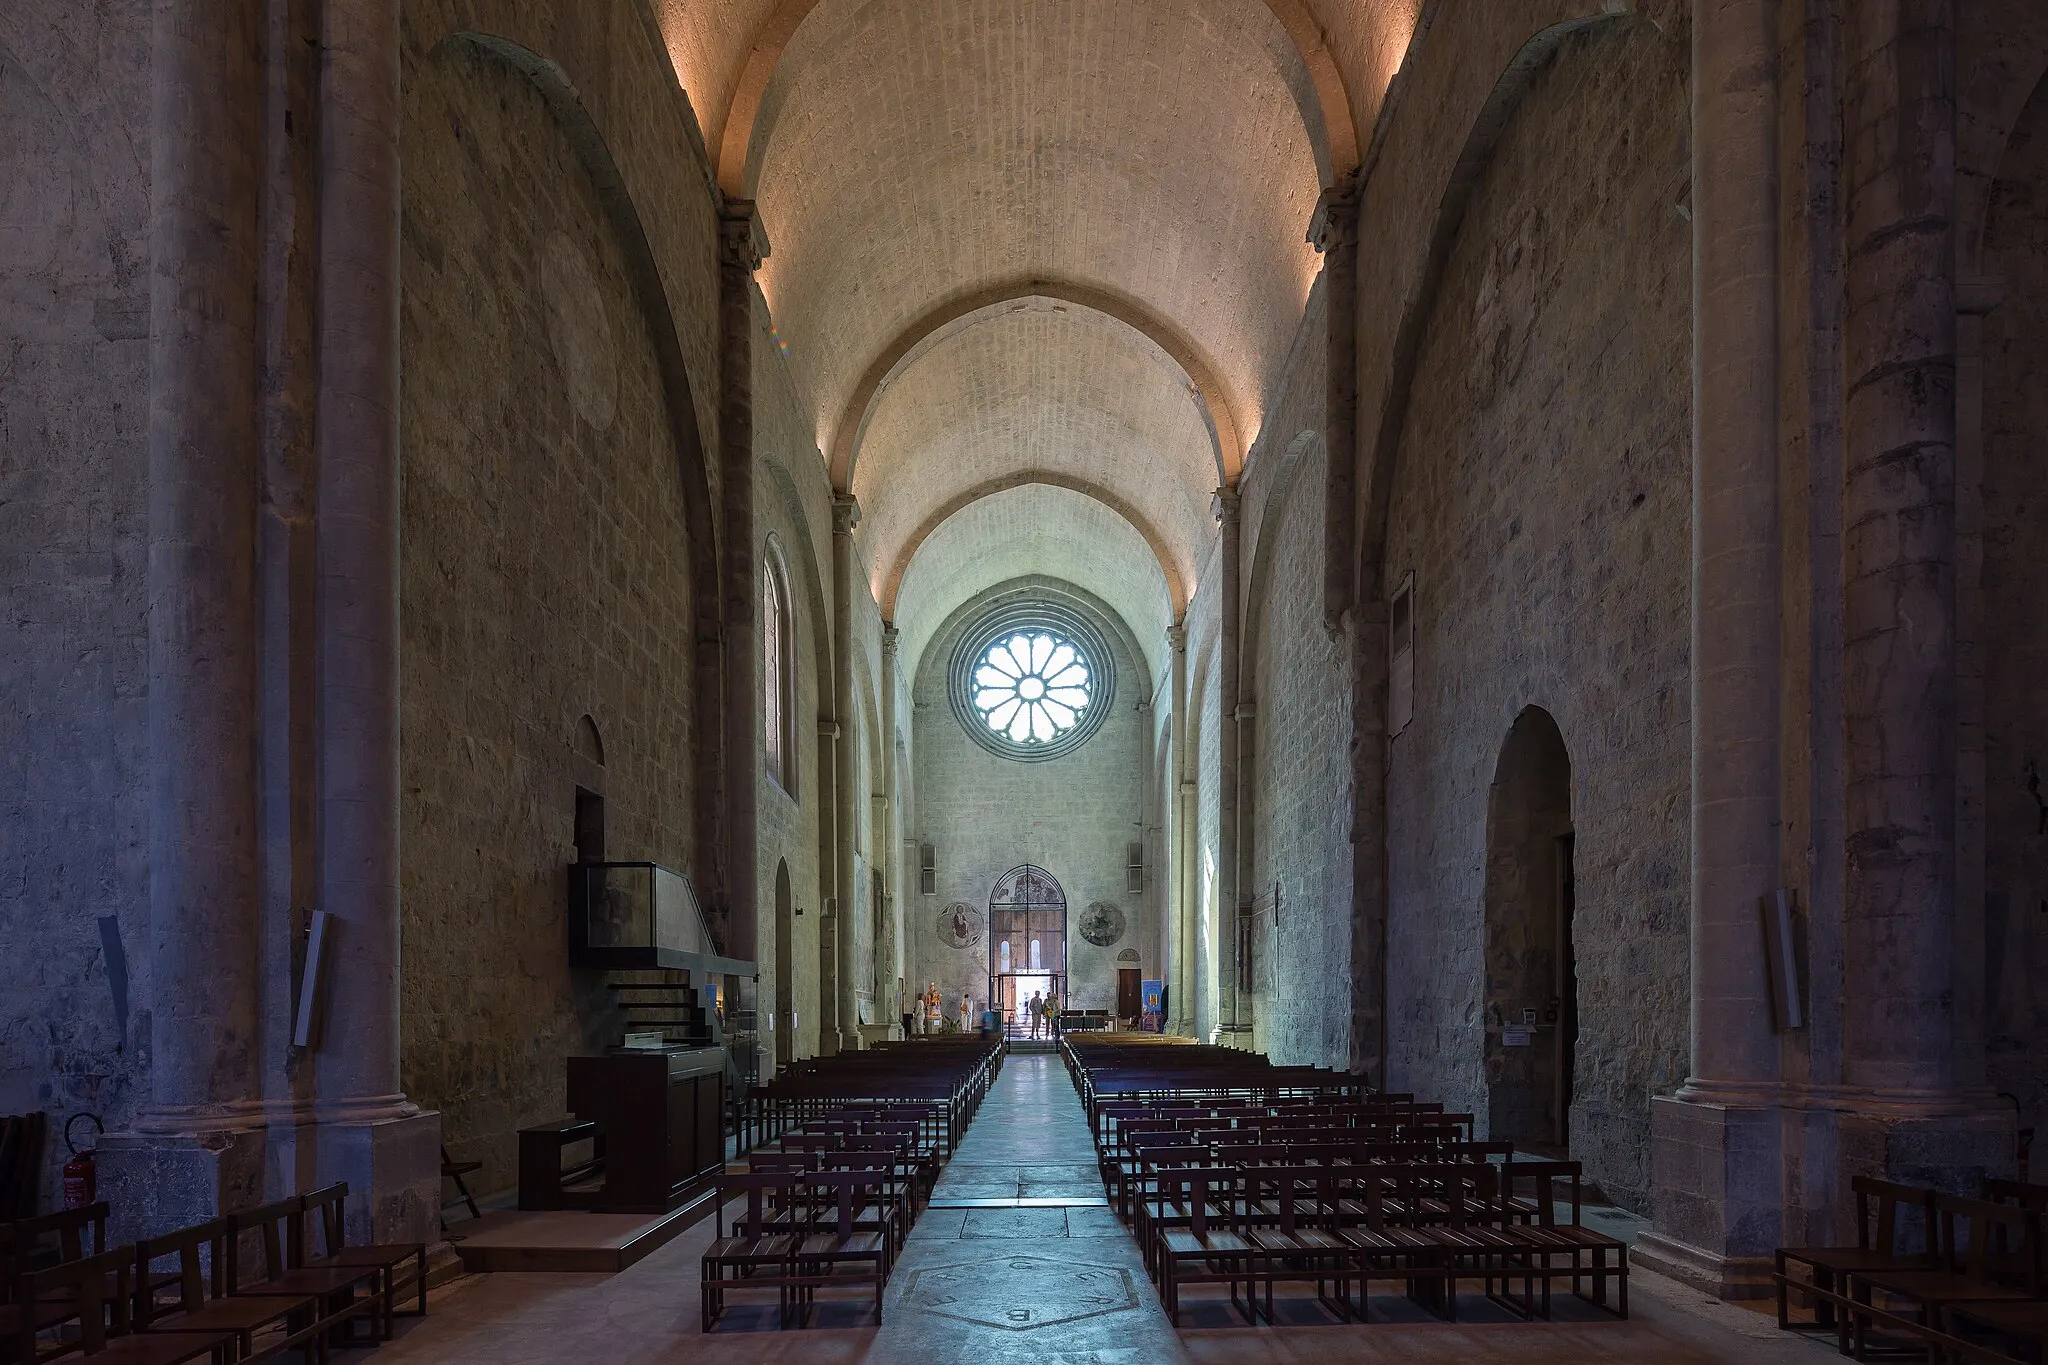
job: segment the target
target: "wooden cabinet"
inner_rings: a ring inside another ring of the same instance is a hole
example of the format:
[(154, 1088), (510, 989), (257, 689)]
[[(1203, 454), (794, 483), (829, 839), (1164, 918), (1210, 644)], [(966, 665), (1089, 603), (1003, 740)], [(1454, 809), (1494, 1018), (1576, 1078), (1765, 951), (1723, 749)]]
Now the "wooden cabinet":
[(568, 1106), (577, 1117), (596, 1121), (605, 1133), (605, 1183), (589, 1207), (599, 1212), (664, 1212), (683, 1203), (720, 1171), (724, 1159), (725, 1053), (722, 1047), (655, 1051), (615, 1050), (602, 1055), (568, 1058)]

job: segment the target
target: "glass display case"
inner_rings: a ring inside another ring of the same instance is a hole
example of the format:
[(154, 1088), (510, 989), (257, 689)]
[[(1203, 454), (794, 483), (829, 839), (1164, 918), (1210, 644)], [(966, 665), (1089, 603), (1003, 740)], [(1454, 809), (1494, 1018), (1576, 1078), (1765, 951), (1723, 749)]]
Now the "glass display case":
[(579, 863), (571, 866), (571, 925), (582, 930), (582, 948), (659, 948), (702, 954), (715, 953), (687, 875), (653, 863)]

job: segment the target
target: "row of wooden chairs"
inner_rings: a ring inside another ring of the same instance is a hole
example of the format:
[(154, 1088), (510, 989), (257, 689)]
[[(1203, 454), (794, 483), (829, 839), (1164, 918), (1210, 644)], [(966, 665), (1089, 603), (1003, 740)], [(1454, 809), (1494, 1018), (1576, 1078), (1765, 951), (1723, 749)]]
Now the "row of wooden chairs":
[[(813, 1317), (819, 1289), (865, 1286), (879, 1324), (889, 1275), (915, 1219), (929, 1201), (940, 1170), (993, 1081), (1005, 1051), (1001, 1040), (960, 1036), (841, 1056), (833, 1067), (780, 1078), (750, 1106), (753, 1139), (721, 1177), (714, 1242), (703, 1256), (700, 1283), (703, 1329), (711, 1332), (736, 1291), (776, 1291), (778, 1326), (803, 1325)], [(746, 1205), (725, 1229), (725, 1205), (740, 1198)]]
[(1862, 1176), (1851, 1180), (1857, 1234), (1854, 1246), (1779, 1248), (1774, 1274), (1780, 1328), (1833, 1332), (1840, 1353), (1867, 1360), (1874, 1346), (1918, 1348), (1936, 1361), (1983, 1362), (2041, 1361), (2048, 1356), (2048, 1248), (2042, 1230), (2048, 1215), (2048, 1185), (1986, 1179), (1976, 1199)]
[(1231, 1049), (1076, 1038), (1062, 1049), (1089, 1113), (1103, 1175), (1118, 1215), (1132, 1227), (1170, 1317), (1178, 1324), (1182, 1291), (1196, 1283), (1228, 1286), (1231, 1302), (1249, 1321), (1272, 1320), (1275, 1284), (1311, 1282), (1318, 1300), (1339, 1318), (1365, 1320), (1374, 1285), (1390, 1281), (1438, 1317), (1456, 1318), (1460, 1284), (1477, 1283), (1489, 1298), (1525, 1318), (1551, 1316), (1553, 1284), (1568, 1281), (1574, 1294), (1626, 1317), (1628, 1268), (1625, 1244), (1583, 1224), (1582, 1173), (1577, 1163), (1517, 1160), (1511, 1143), (1473, 1141), (1473, 1117), (1415, 1097), (1366, 1092), (1354, 1078), (1269, 1065), (1264, 1057)]
[[(1284, 1282), (1314, 1282), (1317, 1299), (1345, 1320), (1366, 1321), (1373, 1283), (1397, 1282), (1409, 1297), (1443, 1319), (1456, 1320), (1460, 1282), (1479, 1282), (1489, 1298), (1525, 1318), (1550, 1317), (1552, 1284), (1568, 1279), (1574, 1293), (1606, 1308), (1614, 1289), (1613, 1312), (1627, 1316), (1627, 1269), (1625, 1244), (1576, 1222), (1557, 1220), (1551, 1199), (1518, 1200), (1502, 1168), (1482, 1164), (1336, 1167), (1181, 1167), (1160, 1172), (1160, 1195), (1145, 1206), (1153, 1250), (1148, 1262), (1170, 1319), (1179, 1325), (1180, 1290), (1193, 1283), (1223, 1283), (1248, 1322), (1273, 1321), (1274, 1285)], [(1526, 1171), (1537, 1182), (1577, 1172), (1574, 1163), (1525, 1163), (1568, 1170)]]
[(368, 1345), (391, 1338), (404, 1293), (414, 1297), (414, 1314), (426, 1313), (426, 1244), (349, 1245), (345, 1233), (346, 1183), (311, 1192), (126, 1245), (107, 1248), (105, 1202), (13, 1225), (0, 1240), (0, 1260), (7, 1262), (9, 1299), (0, 1310), (0, 1361), (21, 1365), (76, 1358), (106, 1365), (170, 1365), (203, 1358), (221, 1365), (272, 1360), (289, 1353), (324, 1362), (332, 1345)]
[(836, 1111), (849, 1102), (889, 1104), (898, 1113), (914, 1112), (943, 1153), (950, 1154), (994, 1082), (1005, 1052), (1001, 1040), (970, 1035), (948, 1035), (892, 1044), (795, 1063), (766, 1085), (751, 1089), (739, 1104), (738, 1145), (742, 1152), (787, 1130)]

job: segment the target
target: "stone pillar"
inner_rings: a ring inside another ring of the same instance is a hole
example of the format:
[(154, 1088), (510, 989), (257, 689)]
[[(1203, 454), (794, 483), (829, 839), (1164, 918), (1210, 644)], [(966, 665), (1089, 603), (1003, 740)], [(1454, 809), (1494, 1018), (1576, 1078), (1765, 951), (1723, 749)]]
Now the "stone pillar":
[(1238, 706), (1241, 660), (1241, 501), (1237, 488), (1225, 486), (1215, 492), (1220, 532), (1218, 579), (1220, 601), (1218, 689), (1220, 703), (1217, 878), (1216, 891), (1220, 946), (1218, 961), (1221, 1029), (1235, 1044), (1239, 1031), (1249, 1034), (1250, 1022), (1239, 992), (1239, 797)]
[(1379, 565), (1370, 563), (1362, 577), (1358, 601), (1341, 615), (1341, 630), (1349, 665), (1350, 728), (1349, 747), (1350, 823), (1347, 832), (1350, 850), (1351, 984), (1351, 1021), (1346, 1062), (1352, 1072), (1365, 1075), (1373, 1086), (1388, 1087), (1387, 996), (1387, 839), (1386, 800), (1388, 673), (1387, 607)]
[(829, 912), (837, 893), (840, 844), (838, 836), (838, 740), (842, 729), (836, 721), (821, 715), (815, 728), (818, 736), (819, 840), (818, 898), (819, 924), (818, 990), (815, 1001), (819, 1030), (818, 1055), (831, 1055), (837, 1050), (839, 961), (836, 942), (837, 918)]
[(1694, 425), (1692, 707), (1691, 1066), (1678, 1094), (1651, 1102), (1657, 1227), (1636, 1244), (1635, 1259), (1713, 1292), (1733, 1296), (1764, 1292), (1780, 1223), (1779, 1058), (1768, 1004), (1760, 905), (1779, 880), (1778, 264), (1778, 6), (1775, 0), (1710, 0), (1695, 9), (1693, 27)]
[(1323, 271), (1326, 341), (1326, 446), (1324, 622), (1333, 638), (1342, 630), (1343, 612), (1351, 606), (1356, 572), (1356, 469), (1358, 457), (1357, 280), (1359, 186), (1349, 177), (1324, 190), (1307, 237), (1324, 258)]
[(721, 488), (725, 551), (724, 636), (724, 941), (725, 954), (750, 961), (758, 960), (758, 865), (756, 831), (761, 738), (758, 727), (761, 685), (756, 614), (763, 579), (756, 537), (752, 392), (755, 274), (764, 256), (753, 201), (728, 198), (720, 217), (720, 404)]
[(1167, 844), (1171, 851), (1172, 874), (1167, 908), (1169, 961), (1163, 979), (1169, 983), (1167, 1032), (1191, 1034), (1194, 1027), (1194, 997), (1197, 987), (1194, 965), (1193, 939), (1196, 910), (1193, 799), (1196, 791), (1186, 749), (1194, 728), (1188, 715), (1187, 644), (1185, 624), (1174, 624), (1167, 632), (1171, 655), (1170, 782)]
[(1959, 1085), (1957, 993), (1982, 989), (1957, 971), (1957, 669), (1955, 156), (1955, 0), (1899, 0), (1845, 9), (1844, 72), (1847, 309), (1845, 329), (1844, 668), (1846, 727), (1843, 1079), (1853, 1113), (1842, 1122), (1842, 1165), (1847, 1173), (1876, 1172), (1964, 1187), (2009, 1164), (2011, 1115)]
[(886, 927), (888, 944), (876, 943), (876, 1010), (880, 1023), (900, 1026), (897, 982), (904, 977), (908, 892), (902, 870), (902, 840), (898, 832), (900, 777), (896, 761), (897, 691), (900, 635), (895, 625), (884, 622), (881, 635), (881, 790), (879, 847), (882, 851), (883, 883), (888, 893), (888, 904), (878, 908), (878, 918)]
[(850, 493), (838, 493), (833, 498), (833, 556), (834, 708), (837, 725), (834, 764), (835, 862), (833, 917), (837, 968), (837, 1050), (856, 1050), (859, 1046), (859, 1025), (856, 995), (855, 932), (853, 913), (855, 898), (855, 844), (858, 794), (855, 789), (857, 734), (853, 629), (853, 606), (857, 565), (853, 534), (861, 518), (858, 502)]
[(317, 450), (320, 781), (320, 907), (333, 915), (322, 1034), (314, 1051), (319, 1183), (346, 1178), (357, 1234), (417, 1241), (438, 1226), (440, 1120), (407, 1101), (400, 1084), (399, 585), (399, 276), (400, 232), (398, 0), (325, 0), (322, 28)]
[(257, 647), (255, 537), (259, 486), (257, 296), (263, 97), (261, 0), (160, 0), (152, 27), (150, 411), (148, 425), (148, 706), (151, 1060), (149, 1097), (128, 1133), (108, 1136), (101, 1179), (123, 1237), (184, 1225), (262, 1198), (265, 1150), (259, 1076)]

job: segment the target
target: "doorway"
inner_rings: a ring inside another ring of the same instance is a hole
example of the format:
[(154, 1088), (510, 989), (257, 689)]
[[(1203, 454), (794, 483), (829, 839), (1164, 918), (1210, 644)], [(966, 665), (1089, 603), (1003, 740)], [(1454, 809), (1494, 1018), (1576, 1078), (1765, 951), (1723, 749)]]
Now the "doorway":
[(1141, 968), (1118, 968), (1118, 974), (1116, 1015), (1119, 1027), (1135, 1028), (1143, 1012)]
[(1563, 1156), (1569, 1149), (1578, 1019), (1572, 925), (1575, 886), (1570, 757), (1554, 718), (1540, 707), (1529, 707), (1518, 716), (1502, 747), (1489, 797), (1485, 883), (1485, 1003), (1484, 1063), (1489, 1093), (1488, 1137), (1549, 1155)]
[(1042, 868), (1026, 864), (1013, 869), (999, 880), (990, 898), (989, 999), (1002, 1016), (1007, 1034), (1029, 1035), (1028, 1004), (1034, 992), (1064, 997), (1066, 978), (1066, 899), (1058, 881)]

